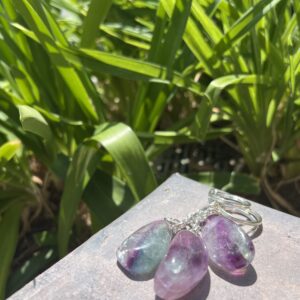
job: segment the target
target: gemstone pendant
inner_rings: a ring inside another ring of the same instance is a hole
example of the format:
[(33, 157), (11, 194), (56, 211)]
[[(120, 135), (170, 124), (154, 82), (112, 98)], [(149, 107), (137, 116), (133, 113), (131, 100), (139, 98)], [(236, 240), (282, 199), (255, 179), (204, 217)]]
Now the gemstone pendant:
[(202, 238), (209, 254), (209, 261), (221, 269), (232, 274), (242, 274), (246, 268), (253, 260), (255, 252), (253, 243), (249, 236), (234, 222), (220, 215), (211, 215), (206, 220), (202, 230)]
[(171, 240), (173, 236), (172, 232), (166, 221), (160, 220), (146, 225), (141, 228), (128, 237), (121, 245), (117, 251), (117, 258), (118, 262), (121, 266), (130, 276), (135, 277), (134, 279), (144, 280), (149, 279), (154, 276), (154, 274), (159, 264), (167, 252)]
[(182, 230), (177, 233), (173, 239), (168, 250), (167, 254), (160, 264), (156, 272), (154, 279), (154, 288), (156, 295), (161, 298), (171, 300), (180, 298), (188, 293), (199, 283), (206, 273), (208, 269), (208, 255), (202, 239), (198, 236), (191, 232), (186, 230)]

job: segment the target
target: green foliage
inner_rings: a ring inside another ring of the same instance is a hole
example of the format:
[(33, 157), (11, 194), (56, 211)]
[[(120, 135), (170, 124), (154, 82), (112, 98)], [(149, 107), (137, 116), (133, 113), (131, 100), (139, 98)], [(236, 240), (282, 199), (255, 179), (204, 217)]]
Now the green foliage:
[[(97, 160), (100, 160), (97, 148), (101, 146), (105, 148), (115, 162), (117, 168), (122, 176), (126, 181), (136, 201), (140, 200), (156, 187), (156, 181), (149, 165), (143, 149), (139, 141), (134, 133), (129, 127), (124, 124), (119, 123), (114, 125), (104, 124), (100, 127), (96, 128), (96, 132), (92, 137), (87, 139), (83, 145), (79, 146), (73, 157), (68, 173), (63, 196), (62, 196), (60, 209), (58, 235), (59, 251), (61, 255), (67, 254), (67, 249), (69, 234), (76, 211), (77, 206), (88, 183), (92, 177), (97, 167)], [(87, 145), (92, 141), (97, 145)]]
[[(0, 5), (0, 226), (1, 242), (0, 299), (3, 295), (17, 241), (20, 216), (25, 209), (41, 203), (39, 188), (32, 180), (31, 158), (36, 158), (54, 178), (64, 180), (64, 185), (58, 216), (52, 220), (57, 226), (57, 244), (39, 250), (34, 261), (28, 260), (34, 269), (16, 275), (29, 279), (39, 271), (37, 264), (47, 265), (46, 255), (50, 249), (61, 256), (67, 253), (79, 207), (84, 201), (89, 208), (93, 231), (103, 227), (153, 190), (157, 184), (149, 163), (173, 144), (196, 142), (230, 135), (234, 137), (252, 175), (225, 172), (192, 174), (193, 178), (233, 192), (258, 194), (260, 182), (268, 195), (274, 196), (269, 177), (283, 178), (277, 170), (283, 170), (286, 177), (296, 173), (284, 161), (298, 159), (296, 144), (300, 136), (299, 114), (300, 26), (300, 6), (296, 0), (243, 0), (239, 1), (191, 0), (132, 1), (82, 0), (2, 0)], [(291, 212), (295, 212), (292, 204), (275, 196), (272, 203)], [(164, 125), (169, 105), (173, 105), (179, 113)]]
[(22, 105), (20, 106), (19, 107), (20, 119), (22, 126), (25, 131), (28, 131), (33, 133), (46, 140), (50, 141), (52, 138), (52, 133), (47, 122), (43, 116), (37, 111), (29, 106)]
[(16, 154), (19, 149), (21, 148), (21, 144), (20, 141), (16, 140), (15, 141), (11, 141), (7, 142), (0, 147), (0, 162), (4, 162), (3, 161), (7, 162), (11, 160)]
[(126, 184), (118, 178), (109, 175), (103, 171), (97, 170), (89, 184), (86, 188), (83, 197), (83, 199), (90, 209), (92, 213), (93, 224), (93, 230), (96, 231), (105, 226), (125, 212), (136, 202), (130, 190)]
[(86, 17), (83, 24), (83, 30), (81, 42), (81, 47), (86, 48), (92, 48), (94, 45), (97, 36), (99, 32), (99, 26), (104, 20), (111, 6), (113, 1), (111, 0), (101, 0), (103, 1), (96, 0), (92, 0)]
[(12, 262), (18, 240), (20, 219), (23, 207), (27, 204), (35, 200), (34, 189), (26, 171), (23, 165), (23, 156), (18, 152), (22, 153), (22, 145), (18, 139), (4, 143), (0, 148), (0, 167), (1, 171), (0, 176), (0, 188), (1, 192), (0, 197), (0, 235), (1, 239), (0, 248), (0, 255), (2, 259), (0, 269), (0, 299), (3, 299), (5, 295), (5, 287), (10, 269), (10, 265)]
[(20, 220), (20, 216), (22, 208), (22, 203), (18, 203), (11, 205), (3, 214), (0, 223), (0, 233), (1, 239), (0, 254), (2, 258), (2, 261), (0, 269), (0, 290), (1, 292), (0, 297), (4, 298), (5, 287), (7, 278), (7, 274), (9, 271), (15, 250), (18, 238), (18, 229)]

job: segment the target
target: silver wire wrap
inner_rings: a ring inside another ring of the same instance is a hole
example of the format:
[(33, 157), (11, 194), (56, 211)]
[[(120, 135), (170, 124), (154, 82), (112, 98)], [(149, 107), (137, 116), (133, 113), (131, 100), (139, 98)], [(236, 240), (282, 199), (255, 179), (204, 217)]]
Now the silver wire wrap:
[(235, 195), (233, 195), (218, 189), (213, 188), (209, 190), (208, 197), (208, 201), (210, 204), (216, 202), (220, 203), (220, 205), (224, 205), (228, 206), (232, 205), (232, 206), (245, 208), (251, 206), (251, 203), (247, 200)]
[[(211, 215), (217, 214), (222, 215), (227, 218), (233, 221), (237, 224), (241, 226), (252, 226), (256, 228), (262, 224), (262, 219), (260, 215), (256, 212), (251, 209), (251, 203), (248, 201), (238, 196), (230, 194), (226, 192), (213, 188), (208, 192), (208, 198), (209, 206), (208, 206), (193, 213), (188, 215), (187, 217), (181, 220), (170, 218), (165, 218), (174, 234), (181, 230), (188, 230), (193, 232), (196, 234), (201, 234), (201, 229), (207, 217)], [(239, 218), (238, 216), (242, 216), (244, 218)]]
[[(208, 196), (208, 200), (211, 206), (212, 205), (218, 206), (220, 213), (225, 217), (233, 221), (239, 225), (243, 226), (245, 225), (257, 227), (262, 224), (262, 219), (260, 215), (256, 212), (251, 209), (251, 203), (247, 200), (235, 195), (213, 188), (209, 192)], [(239, 218), (234, 215), (239, 215), (244, 217), (244, 219)]]

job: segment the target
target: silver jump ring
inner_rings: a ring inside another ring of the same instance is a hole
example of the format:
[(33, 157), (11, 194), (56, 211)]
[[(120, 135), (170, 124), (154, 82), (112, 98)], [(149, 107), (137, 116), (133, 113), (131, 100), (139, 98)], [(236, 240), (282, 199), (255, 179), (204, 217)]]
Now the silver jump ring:
[[(262, 224), (262, 217), (256, 212), (251, 209), (251, 202), (246, 200), (241, 197), (234, 195), (228, 193), (214, 188), (209, 191), (208, 200), (211, 206), (217, 207), (219, 213), (231, 220), (242, 226), (247, 225), (256, 227)], [(233, 214), (242, 216), (247, 219), (242, 219), (233, 215)]]
[(211, 204), (217, 203), (221, 205), (222, 207), (223, 205), (230, 206), (248, 208), (251, 206), (251, 203), (243, 198), (214, 188), (213, 188), (209, 191), (208, 198), (208, 202)]
[[(250, 209), (250, 208), (246, 209), (230, 206), (220, 206), (219, 209), (221, 214), (225, 217), (231, 220), (240, 225), (245, 226), (245, 225), (252, 226), (256, 227), (262, 224), (262, 217), (256, 212)], [(233, 214), (244, 216), (247, 219), (243, 219), (233, 216)]]

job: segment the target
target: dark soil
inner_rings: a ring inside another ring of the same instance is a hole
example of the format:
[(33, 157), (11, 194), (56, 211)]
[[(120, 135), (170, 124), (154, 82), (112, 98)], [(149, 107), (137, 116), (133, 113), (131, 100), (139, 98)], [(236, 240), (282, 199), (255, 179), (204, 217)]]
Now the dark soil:
[[(157, 178), (161, 182), (167, 178), (172, 174), (176, 172), (183, 174), (188, 174), (202, 172), (212, 172), (216, 171), (235, 172), (249, 173), (249, 170), (246, 165), (241, 154), (226, 143), (220, 140), (213, 140), (202, 143), (196, 143), (174, 146), (163, 153), (155, 162), (155, 170)], [(275, 191), (294, 205), (295, 211), (300, 211), (300, 178), (296, 181), (289, 182), (276, 189), (276, 185), (279, 181), (273, 179)], [(266, 206), (272, 207), (268, 197), (262, 188), (259, 195), (253, 195), (249, 194), (245, 195), (240, 195)], [(283, 207), (281, 210), (285, 211)]]

